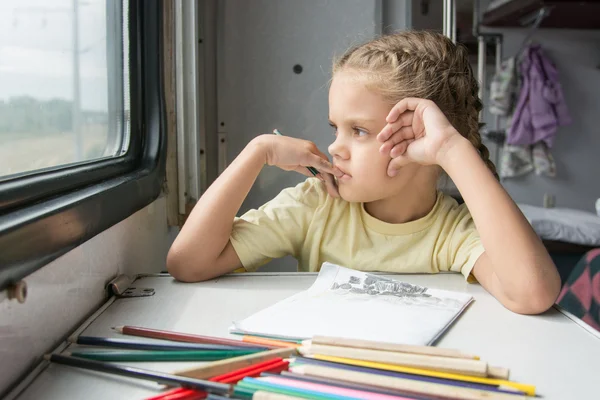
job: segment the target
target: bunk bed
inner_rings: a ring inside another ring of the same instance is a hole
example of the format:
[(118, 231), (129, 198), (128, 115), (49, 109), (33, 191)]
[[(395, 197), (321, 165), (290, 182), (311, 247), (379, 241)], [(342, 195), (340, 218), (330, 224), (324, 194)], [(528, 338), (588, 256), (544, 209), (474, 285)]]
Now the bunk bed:
[(526, 26), (533, 22), (537, 14), (544, 9), (551, 11), (544, 17), (539, 26), (541, 28), (591, 29), (600, 29), (600, 0), (554, 0), (550, 1), (542, 0), (493, 0), (483, 14), (481, 22), (481, 26), (492, 27), (501, 27), (505, 28)]
[[(523, 39), (523, 48), (538, 29), (585, 29), (589, 30), (600, 29), (600, 0), (492, 0), (486, 9), (480, 11), (480, 0), (474, 0), (475, 9), (473, 25), (475, 35), (480, 40), (502, 43), (502, 35), (480, 32), (480, 27), (501, 29), (506, 28), (524, 28), (528, 29)], [(558, 267), (564, 282), (566, 276), (581, 257), (593, 249), (600, 247), (600, 217), (590, 213), (573, 216), (579, 210), (559, 209), (547, 209), (520, 204), (519, 206), (542, 240)], [(506, 136), (497, 118), (493, 125), (482, 131), (482, 135), (498, 145), (503, 145)], [(486, 64), (486, 56), (478, 55), (478, 71), (483, 71), (482, 64)], [(480, 74), (479, 79), (483, 86), (485, 82), (485, 76)], [(498, 69), (500, 60), (496, 60), (496, 65)]]

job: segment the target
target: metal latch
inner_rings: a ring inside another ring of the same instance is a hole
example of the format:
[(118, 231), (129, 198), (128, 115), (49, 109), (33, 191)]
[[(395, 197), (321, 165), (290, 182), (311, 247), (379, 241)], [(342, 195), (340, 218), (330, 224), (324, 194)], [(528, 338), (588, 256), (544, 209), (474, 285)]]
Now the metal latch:
[(140, 287), (135, 287), (129, 286), (134, 282), (131, 278), (123, 274), (118, 276), (108, 283), (107, 288), (110, 294), (120, 297), (128, 298), (129, 297), (144, 297), (151, 296), (155, 294), (154, 288)]

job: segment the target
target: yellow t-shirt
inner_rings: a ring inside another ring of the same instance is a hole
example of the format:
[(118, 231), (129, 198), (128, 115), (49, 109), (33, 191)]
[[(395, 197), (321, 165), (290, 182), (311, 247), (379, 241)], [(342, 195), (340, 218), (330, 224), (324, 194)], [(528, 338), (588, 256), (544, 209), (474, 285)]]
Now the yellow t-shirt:
[(309, 178), (305, 182), (284, 190), (272, 200), (257, 209), (250, 210), (241, 217), (235, 219), (231, 236), (231, 242), (245, 269), (251, 271), (273, 259), (291, 255), (299, 261), (299, 271), (319, 272), (322, 263), (326, 261), (356, 270), (398, 273), (436, 273), (442, 271), (461, 272), (467, 279), (475, 263), (484, 250), (472, 218), (466, 206), (460, 205), (451, 197), (439, 192), (435, 205), (428, 215), (420, 219), (402, 224), (390, 224), (377, 219), (368, 214), (361, 203), (351, 203), (328, 195), (324, 187), (317, 178)]

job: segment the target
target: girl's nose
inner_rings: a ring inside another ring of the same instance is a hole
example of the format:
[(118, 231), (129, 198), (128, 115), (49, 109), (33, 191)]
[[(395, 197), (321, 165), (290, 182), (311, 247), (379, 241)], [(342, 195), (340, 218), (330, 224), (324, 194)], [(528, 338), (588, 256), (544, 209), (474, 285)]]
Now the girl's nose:
[(344, 160), (349, 159), (349, 154), (348, 147), (343, 141), (343, 139), (340, 134), (338, 134), (335, 141), (327, 148), (332, 157), (344, 159)]

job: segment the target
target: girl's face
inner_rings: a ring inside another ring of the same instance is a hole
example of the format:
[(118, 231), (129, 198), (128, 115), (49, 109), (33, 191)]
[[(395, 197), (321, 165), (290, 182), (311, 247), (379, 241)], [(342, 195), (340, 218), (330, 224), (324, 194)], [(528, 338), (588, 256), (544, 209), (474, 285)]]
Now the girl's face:
[(336, 73), (333, 79), (329, 93), (329, 119), (334, 131), (335, 140), (328, 148), (334, 163), (345, 175), (338, 178), (339, 192), (342, 198), (351, 202), (370, 202), (395, 196), (414, 179), (419, 166), (415, 163), (404, 166), (394, 178), (387, 176), (387, 168), (391, 159), (389, 155), (382, 155), (379, 150), (382, 144), (376, 137), (386, 124), (385, 120), (392, 107), (378, 94), (368, 89), (357, 73), (342, 70)]

